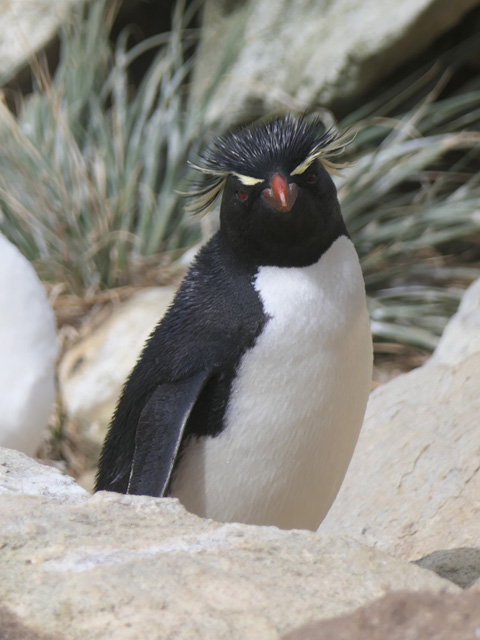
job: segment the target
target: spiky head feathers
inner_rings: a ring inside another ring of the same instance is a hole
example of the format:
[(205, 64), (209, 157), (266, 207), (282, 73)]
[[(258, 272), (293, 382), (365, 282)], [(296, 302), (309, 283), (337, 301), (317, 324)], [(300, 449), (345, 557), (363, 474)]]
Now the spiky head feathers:
[(187, 209), (194, 213), (202, 213), (210, 209), (221, 194), (228, 176), (233, 175), (240, 179), (245, 185), (254, 185), (267, 179), (274, 170), (282, 169), (288, 175), (297, 175), (305, 172), (317, 158), (330, 172), (334, 173), (345, 165), (334, 161), (348, 143), (345, 134), (341, 135), (332, 130), (325, 131), (320, 119), (308, 120), (304, 117), (297, 119), (291, 116), (287, 116), (274, 119), (264, 124), (246, 127), (217, 138), (205, 150), (197, 163), (192, 163), (193, 167), (203, 174), (202, 178), (188, 194), (193, 199)]

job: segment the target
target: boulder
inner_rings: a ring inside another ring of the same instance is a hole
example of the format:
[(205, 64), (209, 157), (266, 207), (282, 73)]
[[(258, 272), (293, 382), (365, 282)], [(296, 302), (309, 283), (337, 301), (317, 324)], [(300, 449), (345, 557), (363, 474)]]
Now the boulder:
[(175, 293), (175, 287), (155, 287), (138, 290), (127, 302), (119, 304), (113, 311), (110, 317), (97, 329), (90, 333), (67, 351), (59, 366), (59, 386), (66, 415), (75, 422), (79, 432), (78, 440), (83, 452), (91, 462), (96, 460), (102, 445), (105, 433), (124, 383), (140, 354), (146, 340), (172, 301)]
[[(0, 562), (2, 569), (0, 614), (13, 629), (27, 629), (25, 638), (48, 638), (67, 637), (71, 640), (154, 638), (243, 640), (247, 638), (275, 639), (310, 620), (345, 614), (393, 590), (404, 590), (458, 593), (460, 588), (428, 571), (346, 538), (296, 530), (283, 531), (276, 528), (217, 523), (187, 513), (177, 500), (103, 493), (84, 499), (72, 488), (73, 503), (40, 492), (35, 495), (19, 495), (16, 491), (0, 494)], [(0, 451), (7, 472), (19, 464)], [(32, 459), (29, 474), (41, 469)]]
[(452, 365), (460, 363), (471, 355), (480, 351), (480, 279), (470, 285), (463, 295), (457, 313), (450, 319), (434, 352), (429, 361), (430, 365), (441, 363)]
[(461, 587), (464, 588), (470, 587), (478, 581), (480, 577), (480, 548), (458, 548), (454, 549), (437, 550), (416, 561), (417, 565), (431, 570)]
[(0, 447), (0, 495), (38, 496), (64, 503), (76, 503), (84, 501), (90, 495), (83, 489), (70, 477), (49, 465), (38, 463), (28, 456), (15, 450)]
[(58, 349), (55, 318), (43, 286), (30, 263), (13, 244), (0, 233), (0, 446), (13, 447), (33, 456), (43, 438), (55, 397), (55, 366)]
[(261, 116), (271, 111), (292, 110), (303, 111), (316, 105), (327, 106), (356, 97), (404, 63), (421, 52), (436, 38), (459, 22), (468, 11), (479, 4), (479, 0), (405, 0), (401, 2), (394, 0), (314, 0), (279, 0), (274, 3), (267, 0), (208, 0), (206, 9), (200, 50), (193, 87), (192, 100), (201, 104), (201, 97), (209, 93), (214, 78), (221, 77), (220, 83), (207, 107), (206, 121), (220, 123), (222, 129), (256, 115)]
[(330, 620), (313, 623), (285, 635), (282, 640), (407, 640), (472, 640), (479, 637), (480, 621), (480, 610), (478, 606), (478, 593), (472, 592), (456, 595), (451, 594), (411, 593), (391, 593), (349, 615)]
[(65, 20), (73, 6), (80, 4), (84, 0), (51, 0), (39, 2), (35, 0), (4, 0), (0, 5), (0, 30), (2, 34), (0, 41), (0, 82), (5, 82), (21, 69), (34, 55), (37, 51), (46, 46), (56, 33), (59, 27)]
[(320, 531), (327, 533), (342, 533), (400, 558), (414, 560), (438, 550), (461, 547), (477, 547), (480, 527), (480, 467), (478, 459), (480, 448), (480, 394), (480, 352), (453, 367), (441, 364), (427, 365), (403, 375), (378, 388), (371, 394), (362, 431), (343, 485), (332, 508), (320, 527)]

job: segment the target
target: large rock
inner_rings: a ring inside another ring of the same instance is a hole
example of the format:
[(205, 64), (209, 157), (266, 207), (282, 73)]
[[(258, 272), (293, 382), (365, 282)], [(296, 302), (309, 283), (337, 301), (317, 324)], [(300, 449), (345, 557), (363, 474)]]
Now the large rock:
[(441, 363), (453, 365), (460, 363), (471, 355), (480, 351), (480, 279), (470, 285), (463, 296), (457, 312), (449, 321), (435, 350), (429, 361), (430, 365)]
[(101, 448), (107, 427), (126, 378), (135, 364), (146, 340), (171, 302), (175, 293), (175, 287), (159, 287), (139, 290), (126, 302), (119, 305), (105, 322), (96, 330), (88, 335), (66, 353), (59, 367), (59, 384), (63, 402), (67, 416), (75, 422), (80, 431), (79, 438), (83, 452), (90, 461), (95, 461)]
[(207, 120), (220, 122), (224, 127), (244, 119), (246, 115), (262, 115), (272, 110), (295, 109), (302, 111), (314, 105), (328, 106), (335, 102), (356, 96), (423, 50), (438, 36), (456, 24), (472, 8), (479, 4), (479, 0), (402, 0), (334, 0), (278, 0), (273, 3), (269, 0), (210, 0), (207, 5), (192, 100), (198, 102), (208, 90), (227, 59), (234, 59), (207, 108)]
[(50, 41), (74, 5), (81, 4), (83, 0), (25, 0), (0, 0), (0, 30), (2, 34), (0, 41), (0, 83), (5, 82), (30, 60), (35, 53)]
[(76, 503), (84, 501), (90, 495), (83, 489), (70, 477), (50, 466), (37, 463), (26, 455), (14, 450), (0, 447), (0, 494), (37, 496), (47, 498), (64, 503)]
[(364, 607), (349, 615), (331, 620), (312, 623), (283, 637), (283, 640), (418, 640), (473, 640), (479, 637), (480, 621), (480, 610), (478, 606), (479, 593), (473, 591), (457, 595), (445, 594), (439, 595), (424, 593), (417, 594), (407, 593), (392, 593), (377, 601)]
[[(19, 495), (15, 493), (0, 495), (0, 564), (3, 572), (0, 584), (1, 616), (16, 630), (23, 629), (27, 638), (67, 637), (71, 640), (154, 638), (240, 640), (247, 638), (277, 639), (281, 635), (313, 619), (340, 615), (394, 590), (404, 590), (458, 593), (459, 588), (428, 571), (368, 548), (352, 540), (304, 531), (283, 531), (275, 528), (216, 523), (188, 514), (176, 500), (102, 493), (71, 505), (43, 495)], [(31, 461), (30, 473), (39, 465)]]
[(0, 234), (0, 440), (0, 446), (12, 447), (33, 455), (41, 442), (47, 426), (55, 395), (55, 365), (58, 348), (55, 317), (47, 299), (46, 293), (32, 266), (16, 247)]
[(480, 449), (480, 352), (454, 367), (438, 364), (427, 365), (397, 378), (377, 389), (371, 394), (361, 435), (344, 483), (333, 506), (320, 528), (325, 533), (341, 532), (401, 558), (417, 559), (436, 550), (459, 547), (477, 547), (479, 542), (480, 518), (480, 467), (478, 456)]

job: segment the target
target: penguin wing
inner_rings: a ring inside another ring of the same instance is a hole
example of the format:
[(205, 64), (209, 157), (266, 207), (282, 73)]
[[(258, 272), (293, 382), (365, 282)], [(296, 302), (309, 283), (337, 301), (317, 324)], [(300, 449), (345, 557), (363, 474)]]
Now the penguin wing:
[(125, 384), (106, 437), (100, 458), (95, 490), (103, 490), (160, 496), (166, 493), (174, 466), (185, 437), (214, 436), (223, 429), (223, 418), (236, 368), (245, 351), (253, 346), (266, 321), (262, 303), (253, 285), (256, 268), (235, 263), (216, 234), (201, 250), (175, 297), (175, 301), (150, 336), (137, 363)]
[(138, 423), (135, 438), (135, 445), (127, 493), (131, 494), (157, 496), (163, 496), (168, 485), (181, 443), (186, 423), (197, 400), (211, 374), (207, 369), (181, 381), (159, 384), (154, 390), (142, 411)]

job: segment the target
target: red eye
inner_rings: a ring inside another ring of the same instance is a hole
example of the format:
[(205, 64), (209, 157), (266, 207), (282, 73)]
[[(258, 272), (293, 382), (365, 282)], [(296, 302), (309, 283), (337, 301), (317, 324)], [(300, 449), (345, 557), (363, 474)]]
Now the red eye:
[(317, 179), (317, 175), (312, 173), (307, 176), (306, 181), (307, 183), (312, 184), (316, 183)]
[(248, 195), (247, 192), (243, 191), (239, 191), (237, 194), (238, 199), (243, 202), (244, 202), (248, 199)]

